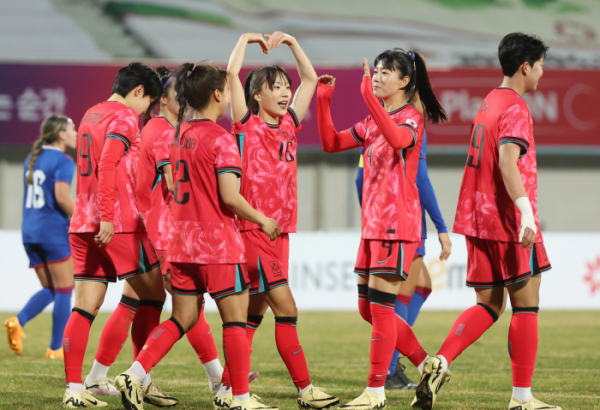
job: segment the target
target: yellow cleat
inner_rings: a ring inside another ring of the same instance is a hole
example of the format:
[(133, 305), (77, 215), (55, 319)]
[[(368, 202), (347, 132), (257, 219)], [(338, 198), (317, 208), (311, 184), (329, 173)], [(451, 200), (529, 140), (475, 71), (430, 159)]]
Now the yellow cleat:
[(177, 399), (164, 393), (155, 383), (151, 382), (148, 386), (143, 386), (144, 396), (144, 402), (159, 407), (169, 407), (174, 406), (179, 403)]
[(8, 319), (4, 322), (4, 328), (7, 334), (7, 343), (10, 349), (17, 355), (21, 355), (23, 350), (22, 342), (22, 338), (26, 337), (24, 333), (17, 317), (16, 316)]
[(431, 357), (426, 360), (421, 379), (416, 390), (416, 396), (411, 404), (411, 407), (426, 410), (431, 410), (435, 403), (437, 395), (443, 384), (450, 381), (450, 374), (449, 370), (444, 368), (442, 360), (437, 357)]
[(372, 393), (366, 388), (363, 393), (357, 398), (344, 405), (338, 407), (338, 409), (351, 410), (367, 410), (374, 409), (381, 410), (386, 408), (387, 402), (385, 394), (378, 396)]
[(141, 381), (135, 379), (129, 371), (119, 374), (115, 379), (114, 384), (115, 388), (121, 392), (121, 399), (123, 408), (127, 410), (143, 410), (144, 395)]
[(226, 410), (230, 408), (230, 405), (233, 399), (233, 397), (231, 389), (228, 392), (222, 395), (218, 394), (218, 391), (213, 400), (213, 409), (216, 410)]
[(93, 408), (106, 407), (107, 403), (96, 399), (90, 392), (84, 390), (78, 394), (73, 394), (66, 391), (62, 403), (64, 408)]
[(261, 403), (259, 401), (261, 398), (256, 395), (252, 395), (251, 397), (244, 401), (236, 400), (238, 399), (233, 399), (230, 404), (230, 410), (280, 410), (276, 407), (269, 406)]
[(548, 409), (561, 410), (562, 407), (549, 405), (540, 401), (536, 399), (532, 395), (527, 402), (522, 402), (512, 397), (508, 409), (511, 410), (537, 410)]
[(47, 348), (46, 354), (46, 358), (54, 360), (55, 359), (64, 360), (64, 352), (62, 346), (60, 349), (54, 350)]
[(299, 394), (297, 399), (298, 407), (301, 409), (325, 409), (333, 406), (339, 404), (339, 398), (330, 395), (324, 392), (323, 389), (314, 386), (309, 388), (301, 395)]

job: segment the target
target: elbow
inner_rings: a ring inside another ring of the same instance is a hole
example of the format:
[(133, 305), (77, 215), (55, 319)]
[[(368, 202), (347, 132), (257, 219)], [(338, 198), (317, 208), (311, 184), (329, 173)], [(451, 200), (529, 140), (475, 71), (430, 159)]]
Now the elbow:
[(236, 202), (237, 198), (236, 195), (232, 194), (224, 194), (226, 195), (221, 194), (221, 200), (227, 207), (233, 211), (235, 207)]

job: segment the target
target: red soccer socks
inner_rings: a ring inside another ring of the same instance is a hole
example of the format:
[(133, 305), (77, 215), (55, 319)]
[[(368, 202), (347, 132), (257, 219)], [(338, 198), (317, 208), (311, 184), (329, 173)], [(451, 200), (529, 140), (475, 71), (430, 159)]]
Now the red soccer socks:
[(73, 308), (72, 312), (64, 331), (63, 341), (66, 381), (68, 383), (73, 383), (82, 384), (82, 366), (89, 336), (91, 325), (95, 317), (89, 313), (77, 308)]
[(200, 312), (198, 320), (195, 326), (190, 330), (186, 334), (191, 345), (195, 351), (202, 364), (218, 359), (218, 352), (214, 340), (211, 328), (204, 316), (204, 305)]
[(246, 323), (242, 322), (231, 322), (223, 324), (223, 346), (226, 363), (229, 373), (233, 395), (242, 395), (249, 392), (249, 387), (248, 374), (250, 370), (250, 355), (246, 333)]
[(275, 317), (275, 334), (277, 347), (280, 355), (286, 365), (291, 376), (294, 384), (300, 390), (305, 388), (311, 384), (306, 361), (302, 346), (300, 344), (298, 339), (296, 326), (297, 322), (297, 317)]
[(508, 346), (512, 367), (513, 387), (520, 387), (524, 388), (531, 387), (532, 377), (534, 372), (538, 343), (538, 321), (537, 319), (538, 307), (529, 307), (527, 308), (514, 308), (509, 331)]
[(146, 344), (143, 346), (135, 360), (141, 364), (146, 372), (148, 372), (170, 351), (173, 346), (186, 332), (175, 318), (171, 317), (153, 330), (147, 340)]
[(396, 295), (369, 288), (368, 293), (370, 304), (370, 312), (372, 320), (373, 328), (371, 336), (370, 359), (371, 366), (367, 386), (371, 388), (379, 387), (383, 387), (385, 384), (387, 372), (397, 341), (396, 315), (394, 309)]
[(160, 317), (164, 302), (153, 300), (141, 300), (136, 314), (134, 318), (131, 332), (132, 336), (132, 341), (134, 352), (134, 358), (136, 358), (145, 344), (147, 339), (152, 331), (160, 324)]
[(110, 367), (113, 364), (121, 350), (124, 343), (129, 335), (129, 330), (132, 322), (136, 314), (140, 301), (123, 295), (119, 304), (106, 323), (101, 335), (98, 349), (96, 353), (95, 360), (104, 366)]
[(498, 316), (492, 309), (483, 304), (479, 304), (468, 309), (461, 314), (455, 322), (449, 334), (445, 340), (438, 354), (443, 356), (447, 359), (448, 365), (457, 357), (469, 346), (473, 343), (490, 327), (497, 321)]

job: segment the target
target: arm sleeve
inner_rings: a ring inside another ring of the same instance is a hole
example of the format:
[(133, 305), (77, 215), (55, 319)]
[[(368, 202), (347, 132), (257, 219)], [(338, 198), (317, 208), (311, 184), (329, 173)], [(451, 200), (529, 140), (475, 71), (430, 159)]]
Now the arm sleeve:
[(356, 179), (356, 185), (359, 203), (362, 208), (362, 198), (364, 169), (363, 167), (364, 163), (363, 156), (364, 149), (365, 148), (361, 147), (361, 153), (360, 157), (359, 162)]
[(499, 120), (498, 146), (508, 143), (512, 143), (516, 144), (520, 147), (521, 151), (520, 157), (524, 156), (527, 152), (529, 148), (530, 140), (533, 134), (529, 112), (524, 109), (518, 103), (504, 110), (500, 115)]
[(170, 144), (173, 139), (175, 130), (173, 129), (168, 129), (156, 138), (154, 143), (153, 150), (153, 155), (157, 171), (162, 172), (161, 169), (164, 165), (169, 165), (169, 158), (170, 160), (169, 152), (169, 148)]
[(99, 207), (101, 214), (101, 221), (109, 222), (113, 222), (114, 214), (115, 180), (116, 181), (117, 168), (126, 150), (126, 144), (124, 144), (118, 139), (110, 138), (105, 142), (98, 166)]
[(334, 88), (323, 84), (319, 83), (317, 91), (317, 116), (319, 133), (323, 149), (326, 152), (333, 153), (348, 150), (363, 145), (364, 140), (364, 136), (359, 135), (355, 127), (338, 133), (335, 128), (331, 118), (330, 108), (331, 98)]
[(65, 159), (61, 160), (55, 172), (54, 178), (55, 182), (60, 181), (68, 183), (69, 185), (72, 183), (75, 167), (74, 161), (65, 155)]
[(416, 145), (417, 135), (413, 127), (409, 124), (396, 124), (380, 103), (378, 99), (374, 96), (372, 89), (371, 76), (364, 77), (361, 86), (361, 92), (371, 115), (373, 119), (390, 145), (395, 149), (410, 149)]
[(436, 227), (438, 233), (447, 233), (448, 231), (438, 205), (434, 190), (428, 175), (427, 163), (425, 158), (421, 158), (419, 161), (417, 177), (416, 181), (419, 194), (422, 205), (430, 216)]
[(216, 175), (227, 173), (234, 173), (240, 178), (242, 174), (242, 170), (240, 153), (233, 135), (225, 132), (223, 135), (215, 139), (215, 171)]

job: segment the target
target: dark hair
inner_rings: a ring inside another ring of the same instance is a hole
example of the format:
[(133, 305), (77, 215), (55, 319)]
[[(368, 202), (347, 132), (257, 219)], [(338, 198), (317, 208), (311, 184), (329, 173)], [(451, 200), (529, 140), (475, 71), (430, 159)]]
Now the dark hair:
[(162, 85), (162, 90), (161, 97), (167, 95), (170, 89), (174, 88), (174, 79), (170, 81), (169, 80), (174, 77), (174, 70), (171, 70), (165, 66), (163, 64), (155, 69), (158, 74)]
[(33, 170), (36, 162), (42, 150), (43, 145), (47, 145), (52, 143), (58, 139), (60, 131), (65, 131), (68, 124), (72, 120), (68, 117), (63, 115), (51, 115), (42, 122), (40, 129), (40, 137), (34, 142), (28, 164), (27, 184), (33, 184)]
[(498, 56), (502, 70), (504, 76), (512, 77), (523, 63), (528, 62), (533, 69), (534, 63), (542, 58), (546, 58), (548, 47), (538, 36), (517, 32), (507, 35), (502, 39), (498, 47)]
[(291, 87), (292, 83), (291, 79), (287, 73), (282, 67), (275, 65), (269, 65), (267, 66), (261, 67), (250, 72), (247, 77), (245, 84), (245, 96), (247, 107), (253, 114), (257, 115), (259, 111), (259, 104), (254, 98), (254, 93), (260, 91), (264, 83), (267, 83), (268, 87), (272, 90), (276, 81), (282, 77), (288, 82)]
[[(223, 92), (225, 88), (227, 72), (220, 68), (210, 61), (204, 61), (197, 64), (189, 63), (185, 63), (178, 68), (175, 72), (175, 90), (177, 94), (176, 98), (180, 106), (178, 116), (178, 121), (180, 125), (188, 106), (197, 111), (204, 109), (209, 104), (214, 91), (218, 89)], [(179, 125), (175, 135), (175, 140), (177, 140), (179, 133)]]
[(373, 65), (377, 66), (380, 62), (387, 70), (398, 71), (400, 78), (408, 76), (410, 80), (405, 89), (408, 102), (412, 101), (417, 92), (424, 108), (424, 116), (435, 124), (447, 121), (447, 115), (437, 98), (430, 83), (425, 62), (419, 53), (411, 51), (405, 51), (399, 48), (383, 51), (375, 60)]
[(129, 92), (141, 84), (144, 88), (144, 96), (149, 96), (153, 98), (153, 101), (148, 108), (144, 116), (144, 125), (151, 117), (151, 113), (155, 105), (158, 101), (163, 92), (160, 78), (157, 72), (147, 65), (139, 62), (134, 62), (125, 67), (121, 68), (118, 72), (115, 78), (112, 89), (112, 94), (117, 94), (125, 98)]

